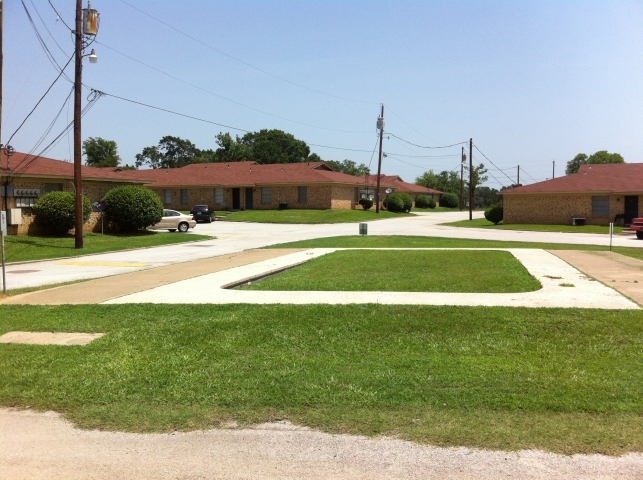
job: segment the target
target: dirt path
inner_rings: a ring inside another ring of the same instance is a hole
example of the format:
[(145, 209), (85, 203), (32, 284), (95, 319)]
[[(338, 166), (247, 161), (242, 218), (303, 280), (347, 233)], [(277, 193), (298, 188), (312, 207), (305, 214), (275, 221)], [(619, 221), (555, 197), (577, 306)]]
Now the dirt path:
[(639, 304), (643, 306), (643, 261), (637, 259), (612, 252), (600, 251), (554, 250), (549, 251), (587, 275), (600, 281), (632, 299)]
[[(0, 304), (43, 304), (48, 305), (75, 304), (95, 304), (123, 296), (192, 278), (266, 260), (301, 251), (301, 249), (266, 249), (255, 250), (203, 259), (133, 272), (110, 277), (106, 277), (70, 285), (8, 297), (0, 301)], [(198, 297), (198, 291), (193, 293)]]
[(6, 480), (29, 479), (111, 479), (215, 479), (219, 480), (264, 479), (473, 479), (580, 479), (643, 479), (643, 454), (630, 454), (620, 457), (593, 455), (564, 456), (535, 451), (508, 452), (475, 450), (464, 448), (436, 448), (388, 438), (372, 439), (356, 436), (326, 434), (284, 423), (265, 424), (249, 429), (224, 429), (172, 434), (134, 434), (78, 430), (55, 414), (0, 409), (0, 477)]

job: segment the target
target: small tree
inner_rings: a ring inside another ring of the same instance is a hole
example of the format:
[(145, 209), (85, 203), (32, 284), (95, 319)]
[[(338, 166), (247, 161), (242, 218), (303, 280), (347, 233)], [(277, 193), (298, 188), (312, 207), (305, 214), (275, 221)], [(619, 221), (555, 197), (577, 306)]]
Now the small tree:
[[(35, 220), (35, 224), (48, 234), (56, 236), (62, 236), (68, 233), (75, 225), (75, 195), (71, 192), (50, 192), (41, 197), (34, 205)], [(90, 216), (92, 209), (90, 200), (86, 197), (83, 197), (83, 223), (87, 222)]]
[(373, 205), (373, 201), (367, 198), (361, 198), (358, 203), (361, 205), (364, 210), (369, 210)]
[(103, 199), (106, 205), (105, 210), (108, 219), (118, 225), (122, 231), (134, 231), (139, 229), (143, 229), (160, 221), (163, 213), (163, 205), (157, 194), (147, 188), (138, 186), (121, 186), (113, 189), (108, 192)]
[(88, 166), (99, 167), (117, 167), (121, 160), (118, 154), (116, 142), (98, 137), (91, 137), (83, 142), (83, 152), (86, 156), (86, 163)]
[(496, 225), (503, 220), (503, 206), (497, 205), (489, 208), (485, 210), (484, 215), (486, 219)]
[(440, 206), (448, 208), (458, 208), (459, 204), (459, 199), (457, 195), (452, 193), (446, 193), (442, 195), (441, 196), (439, 202)]

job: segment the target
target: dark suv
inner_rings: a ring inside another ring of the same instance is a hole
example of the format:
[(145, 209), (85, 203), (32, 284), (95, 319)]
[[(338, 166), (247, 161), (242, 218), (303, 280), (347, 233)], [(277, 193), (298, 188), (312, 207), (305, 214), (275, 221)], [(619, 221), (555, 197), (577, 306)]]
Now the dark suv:
[(198, 222), (203, 221), (210, 223), (215, 220), (215, 212), (210, 209), (209, 205), (195, 205), (189, 213), (193, 215), (193, 219)]

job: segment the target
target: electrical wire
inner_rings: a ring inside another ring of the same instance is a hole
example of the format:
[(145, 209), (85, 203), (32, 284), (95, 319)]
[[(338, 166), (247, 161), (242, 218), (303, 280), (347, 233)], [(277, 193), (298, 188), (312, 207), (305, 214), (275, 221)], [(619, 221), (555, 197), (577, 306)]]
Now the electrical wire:
[(18, 132), (37, 108), (56, 83), (64, 73), (64, 68), (66, 68), (74, 57), (73, 54), (60, 72), (56, 78), (41, 97), (33, 108), (18, 127), (13, 133), (6, 143), (8, 146), (13, 138)]
[(455, 144), (443, 146), (422, 146), (408, 141), (390, 132), (386, 132), (386, 135), (390, 135), (404, 142), (417, 147), (419, 148), (432, 149), (440, 149), (453, 147), (469, 143), (467, 141), (455, 143)]
[(401, 121), (412, 129), (419, 134), (423, 136), (424, 136), (424, 134), (420, 132), (408, 123), (398, 115), (387, 105), (387, 110), (389, 111)]
[(484, 154), (477, 146), (477, 145), (473, 144), (474, 148), (490, 163), (497, 169), (503, 173), (503, 175), (509, 179), (512, 183), (513, 185), (513, 179), (512, 179), (507, 175)]
[(73, 29), (67, 25), (63, 18), (59, 13), (51, 1), (52, 0), (48, 0), (48, 2), (58, 17), (67, 28), (72, 32), (73, 32)]
[(136, 10), (146, 16), (162, 24), (180, 34), (218, 53), (245, 65), (264, 74), (285, 82), (303, 89), (309, 90), (318, 94), (346, 101), (365, 104), (381, 104), (378, 102), (359, 100), (332, 94), (311, 88), (279, 76), (262, 69), (210, 45), (156, 17), (135, 6), (124, 0), (119, 0), (123, 3)]
[(294, 120), (267, 112), (250, 106), (218, 94), (194, 84), (180, 78), (157, 68), (135, 58), (129, 55), (119, 51), (99, 41), (94, 42), (116, 53), (168, 77), (206, 93), (216, 97), (248, 109), (257, 112), (292, 123), (319, 129), (345, 133), (371, 133), (364, 131), (356, 131), (337, 129), (320, 126)]
[(71, 97), (74, 91), (73, 85), (69, 93), (65, 99), (62, 105), (57, 114), (36, 143), (32, 148), (26, 155), (30, 155), (39, 148), (43, 141), (53, 128), (55, 124), (65, 108), (68, 104)]
[(35, 5), (33, 1), (34, 0), (29, 0), (32, 5), (37, 15), (50, 37), (58, 47), (61, 51), (63, 54), (68, 55), (56, 40), (47, 26)]

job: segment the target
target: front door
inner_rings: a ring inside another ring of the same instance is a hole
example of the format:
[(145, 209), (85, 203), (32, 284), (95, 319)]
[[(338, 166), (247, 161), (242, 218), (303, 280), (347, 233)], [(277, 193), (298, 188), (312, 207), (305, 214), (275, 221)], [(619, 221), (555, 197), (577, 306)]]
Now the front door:
[(638, 206), (639, 196), (625, 196), (624, 201), (624, 224), (628, 225), (631, 224), (634, 218), (638, 218), (639, 214), (638, 210)]
[(253, 189), (251, 188), (245, 188), (245, 208), (248, 210), (253, 209)]
[(232, 210), (239, 210), (240, 208), (240, 188), (233, 188), (232, 191)]

